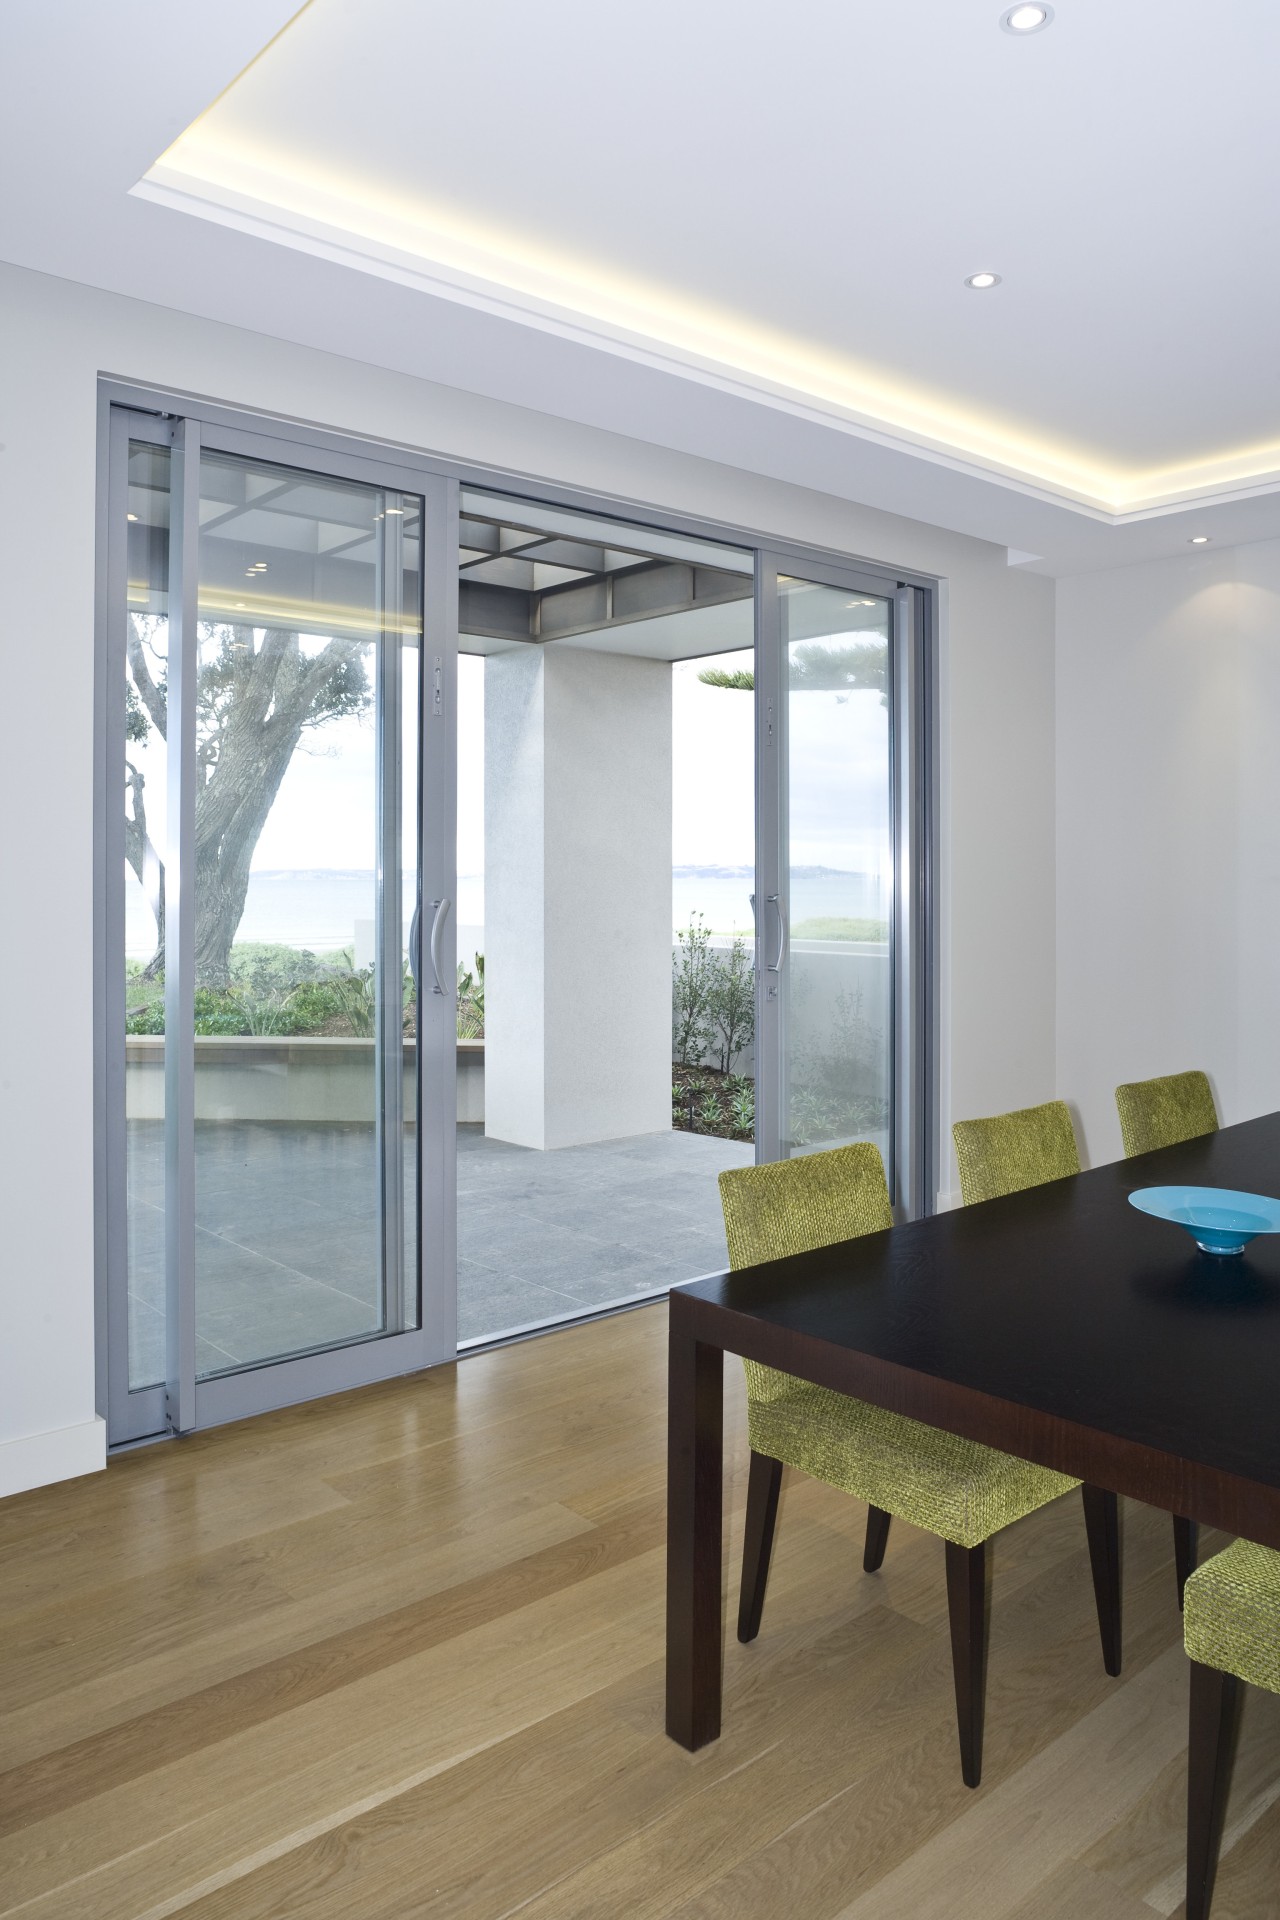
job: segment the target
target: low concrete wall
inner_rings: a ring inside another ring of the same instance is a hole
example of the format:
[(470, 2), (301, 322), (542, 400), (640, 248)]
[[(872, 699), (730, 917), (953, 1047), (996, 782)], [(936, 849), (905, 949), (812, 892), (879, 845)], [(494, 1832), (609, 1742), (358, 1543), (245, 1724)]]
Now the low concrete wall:
[[(370, 1038), (251, 1036), (198, 1036), (195, 1042), (197, 1119), (204, 1121), (254, 1120), (305, 1123), (374, 1123), (374, 1041)], [(164, 1114), (164, 1036), (129, 1036), (126, 1041), (126, 1112), (131, 1119), (162, 1119)], [(484, 1116), (484, 1040), (459, 1040), (457, 1051), (457, 1120), (482, 1123)], [(406, 1115), (412, 1123), (416, 1096), (416, 1051), (414, 1039), (405, 1040), (404, 1095)]]

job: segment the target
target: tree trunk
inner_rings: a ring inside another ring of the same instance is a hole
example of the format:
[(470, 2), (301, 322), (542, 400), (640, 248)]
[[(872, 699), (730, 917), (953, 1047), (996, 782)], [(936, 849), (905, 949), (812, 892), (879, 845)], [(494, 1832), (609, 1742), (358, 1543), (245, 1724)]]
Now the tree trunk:
[(252, 629), (231, 628), (231, 643), (207, 679), (218, 725), (205, 741), (205, 777), (197, 790), (195, 832), (195, 969), (197, 985), (218, 989), (229, 986), (231, 949), (244, 911), (253, 853), (304, 730), (363, 705), (364, 676), (358, 642), (332, 641), (318, 655), (304, 657), (297, 632), (268, 629), (255, 650)]
[(126, 857), (140, 884), (154, 917), (157, 933), (155, 950), (142, 974), (145, 979), (154, 980), (163, 973), (165, 944), (165, 868), (148, 834), (144, 796), (145, 778), (130, 762), (126, 762), (128, 790), (133, 809), (132, 816), (126, 813), (125, 830)]

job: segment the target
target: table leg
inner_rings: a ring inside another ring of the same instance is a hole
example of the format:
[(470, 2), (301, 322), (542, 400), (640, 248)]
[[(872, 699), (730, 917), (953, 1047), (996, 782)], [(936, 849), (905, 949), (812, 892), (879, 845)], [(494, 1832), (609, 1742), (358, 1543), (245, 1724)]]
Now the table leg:
[(719, 1737), (720, 1729), (722, 1641), (722, 1446), (723, 1352), (694, 1338), (688, 1308), (677, 1291), (670, 1299), (668, 1441), (667, 1663), (666, 1732), (691, 1752)]

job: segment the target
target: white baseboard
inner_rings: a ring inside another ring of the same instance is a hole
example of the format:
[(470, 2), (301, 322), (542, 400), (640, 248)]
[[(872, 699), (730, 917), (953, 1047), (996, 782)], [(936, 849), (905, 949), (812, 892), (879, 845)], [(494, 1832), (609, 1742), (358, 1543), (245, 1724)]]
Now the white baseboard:
[(70, 1426), (0, 1442), (0, 1498), (51, 1483), (104, 1469), (106, 1464), (106, 1427), (103, 1418), (96, 1416), (90, 1420)]

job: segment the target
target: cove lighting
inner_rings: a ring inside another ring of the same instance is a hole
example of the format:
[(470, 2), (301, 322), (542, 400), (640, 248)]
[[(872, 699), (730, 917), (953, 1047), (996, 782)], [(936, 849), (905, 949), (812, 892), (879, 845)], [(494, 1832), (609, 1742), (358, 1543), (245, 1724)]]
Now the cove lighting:
[[(1117, 453), (1085, 458), (1073, 442), (884, 373), (847, 352), (764, 326), (749, 315), (621, 268), (607, 268), (596, 253), (536, 241), (519, 225), (475, 220), (400, 183), (359, 187), (317, 159), (284, 171), (275, 150), (259, 146), (220, 117), (241, 86), (237, 81), (219, 103), (205, 112), (130, 191), (138, 198), (321, 258), (484, 312), (499, 312), (562, 337), (669, 369), (673, 362), (708, 387), (768, 397), (769, 404), (809, 420), (815, 411), (851, 435), (869, 437), (944, 466), (960, 463), (1020, 490), (1112, 517), (1173, 507), (1182, 515), (1249, 484), (1254, 491), (1272, 491), (1280, 480), (1280, 438), (1225, 450), (1211, 458), (1193, 451), (1156, 467)], [(1010, 321), (1023, 296), (1017, 290), (987, 322)], [(1000, 277), (973, 277), (973, 290), (990, 291)], [(995, 244), (971, 234), (973, 246)]]
[(1024, 35), (1040, 31), (1051, 23), (1055, 13), (1051, 5), (1043, 4), (1024, 4), (1012, 6), (1001, 16), (1000, 25), (1003, 30), (1012, 34)]
[(1000, 285), (1002, 276), (993, 272), (984, 270), (967, 277), (964, 285), (977, 290), (983, 290)]

